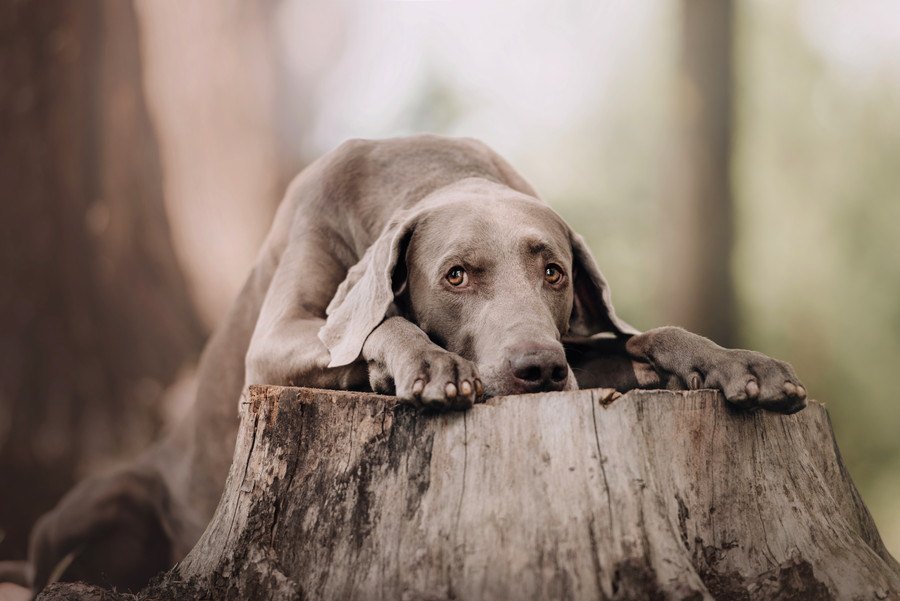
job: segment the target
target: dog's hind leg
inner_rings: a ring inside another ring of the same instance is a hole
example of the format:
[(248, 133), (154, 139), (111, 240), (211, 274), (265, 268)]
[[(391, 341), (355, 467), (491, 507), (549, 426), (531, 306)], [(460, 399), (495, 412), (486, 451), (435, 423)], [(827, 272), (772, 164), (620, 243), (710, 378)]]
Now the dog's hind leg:
[(43, 516), (32, 531), (29, 554), (33, 572), (32, 586), (37, 592), (55, 580), (82, 581), (133, 591), (139, 590), (155, 575), (173, 564), (173, 538), (170, 496), (163, 480), (154, 469), (143, 466), (131, 466), (124, 470), (108, 475), (86, 479), (70, 491), (55, 508)]

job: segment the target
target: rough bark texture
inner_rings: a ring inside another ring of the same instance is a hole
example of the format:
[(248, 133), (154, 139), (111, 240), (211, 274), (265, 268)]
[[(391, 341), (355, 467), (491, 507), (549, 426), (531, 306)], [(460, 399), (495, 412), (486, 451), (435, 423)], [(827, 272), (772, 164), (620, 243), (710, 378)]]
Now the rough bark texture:
[[(295, 388), (255, 387), (247, 404), (226, 491), (209, 528), (185, 560), (139, 595), (145, 599), (684, 599), (895, 599), (900, 591), (900, 567), (887, 551), (841, 460), (824, 406), (815, 402), (796, 416), (736, 413), (714, 392), (634, 392), (608, 404), (602, 390), (498, 398), (464, 413), (424, 415), (385, 396)], [(41, 599), (64, 599), (67, 585), (55, 585)]]

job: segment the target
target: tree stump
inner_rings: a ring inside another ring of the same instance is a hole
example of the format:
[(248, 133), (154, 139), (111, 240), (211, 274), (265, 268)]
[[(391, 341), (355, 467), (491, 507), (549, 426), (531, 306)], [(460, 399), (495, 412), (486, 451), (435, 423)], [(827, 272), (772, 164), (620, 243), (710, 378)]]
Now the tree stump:
[[(700, 599), (896, 599), (900, 593), (900, 565), (889, 555), (841, 460), (824, 405), (815, 402), (793, 416), (733, 411), (716, 392), (634, 391), (610, 403), (608, 389), (502, 397), (461, 413), (427, 414), (379, 395), (280, 387), (254, 387), (244, 408), (234, 459), (223, 497), (209, 527), (189, 556), (138, 596), (144, 599), (338, 599), (343, 600)], [(55, 585), (44, 594), (45, 599), (61, 598), (66, 585)]]

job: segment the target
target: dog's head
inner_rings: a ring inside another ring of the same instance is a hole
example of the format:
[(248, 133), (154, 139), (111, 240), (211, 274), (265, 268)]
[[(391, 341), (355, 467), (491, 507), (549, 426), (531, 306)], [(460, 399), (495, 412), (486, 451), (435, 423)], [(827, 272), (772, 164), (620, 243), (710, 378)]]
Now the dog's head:
[(553, 210), (538, 200), (485, 180), (471, 180), (443, 189), (390, 223), (338, 290), (328, 310), (328, 320), (319, 335), (331, 353), (331, 366), (345, 365), (357, 359), (366, 337), (393, 309), (417, 324), (435, 343), (476, 363), (488, 395), (578, 388), (567, 362), (560, 338), (568, 333), (585, 336), (600, 332), (635, 333), (634, 329), (615, 317), (608, 286), (584, 242)]

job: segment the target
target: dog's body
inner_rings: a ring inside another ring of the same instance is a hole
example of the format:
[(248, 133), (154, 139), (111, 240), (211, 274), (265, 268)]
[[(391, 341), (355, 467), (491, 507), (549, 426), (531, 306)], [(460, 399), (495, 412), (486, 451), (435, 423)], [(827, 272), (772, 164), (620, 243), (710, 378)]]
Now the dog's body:
[(188, 417), (133, 465), (115, 474), (82, 483), (39, 523), (32, 538), (33, 586), (41, 588), (58, 562), (70, 552), (78, 551), (66, 576), (135, 588), (182, 557), (196, 541), (214, 511), (231, 461), (238, 422), (237, 402), (248, 384), (263, 383), (388, 392), (431, 407), (466, 408), (484, 395), (603, 386), (618, 388), (720, 388), (733, 403), (792, 412), (805, 406), (805, 392), (789, 365), (749, 351), (727, 350), (677, 328), (662, 328), (641, 334), (615, 316), (606, 284), (583, 242), (503, 159), (479, 142), (429, 136), (380, 141), (350, 141), (306, 169), (290, 186), (251, 274), (226, 320), (208, 343), (200, 362), (198, 396)]

